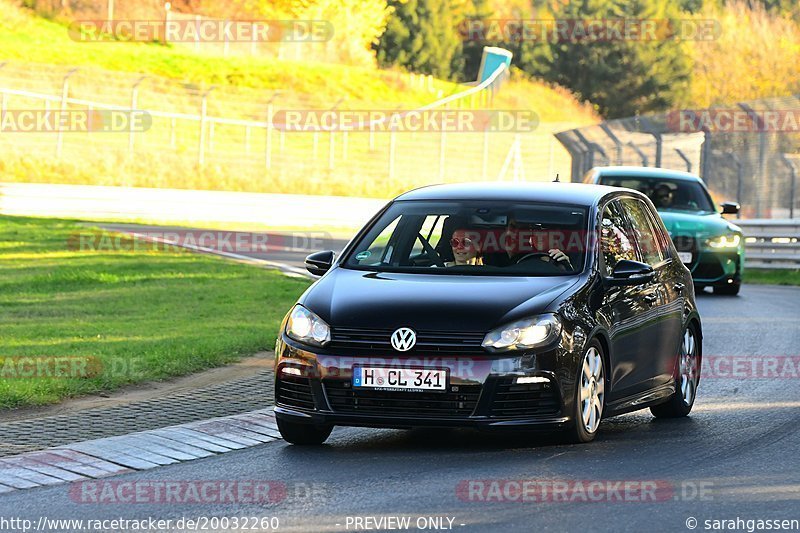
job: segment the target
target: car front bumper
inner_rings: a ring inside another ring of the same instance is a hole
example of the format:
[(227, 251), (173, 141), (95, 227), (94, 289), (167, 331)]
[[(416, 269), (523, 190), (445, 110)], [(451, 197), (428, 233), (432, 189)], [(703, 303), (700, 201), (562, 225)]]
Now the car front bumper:
[[(410, 353), (370, 357), (343, 355), (305, 347), (283, 335), (276, 345), (275, 387), (276, 417), (292, 422), (309, 424), (391, 428), (430, 427), (460, 427), (552, 430), (568, 426), (572, 420), (565, 414), (571, 412), (572, 394), (564, 391), (573, 391), (577, 369), (568, 353), (559, 347), (547, 351), (517, 355), (426, 356)], [(439, 392), (391, 391), (357, 388), (352, 387), (352, 368), (357, 365), (446, 368), (448, 375), (447, 390)], [(517, 377), (537, 377), (536, 383), (516, 384)]]
[(740, 283), (742, 271), (742, 254), (736, 250), (728, 251), (721, 251), (701, 250), (697, 255), (692, 265), (689, 265), (695, 285), (702, 286), (724, 285), (730, 283)]

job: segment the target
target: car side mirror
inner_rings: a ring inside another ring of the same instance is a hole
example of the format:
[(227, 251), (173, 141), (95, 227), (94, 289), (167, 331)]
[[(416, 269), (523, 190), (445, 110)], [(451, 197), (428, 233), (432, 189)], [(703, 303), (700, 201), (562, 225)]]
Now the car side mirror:
[(740, 205), (735, 202), (724, 202), (719, 205), (722, 207), (722, 214), (738, 214), (740, 210)]
[(628, 260), (620, 260), (614, 268), (611, 276), (608, 280), (609, 284), (613, 286), (630, 286), (643, 284), (652, 280), (655, 275), (653, 268), (648, 264), (636, 261)]
[(332, 266), (334, 261), (335, 255), (334, 251), (320, 251), (309, 255), (306, 257), (305, 262), (306, 269), (312, 274), (320, 276), (324, 275)]

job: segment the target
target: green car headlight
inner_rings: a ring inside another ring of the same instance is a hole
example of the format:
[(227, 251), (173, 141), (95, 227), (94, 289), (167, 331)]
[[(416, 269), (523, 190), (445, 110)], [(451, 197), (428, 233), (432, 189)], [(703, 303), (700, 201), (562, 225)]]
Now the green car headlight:
[(741, 238), (740, 234), (728, 234), (711, 238), (706, 240), (706, 245), (712, 248), (719, 249), (723, 249), (738, 248)]

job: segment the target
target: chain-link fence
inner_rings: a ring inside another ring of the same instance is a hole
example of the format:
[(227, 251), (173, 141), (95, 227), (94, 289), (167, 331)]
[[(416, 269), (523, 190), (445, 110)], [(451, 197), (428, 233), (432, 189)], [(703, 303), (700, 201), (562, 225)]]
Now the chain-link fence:
[(572, 155), (571, 175), (573, 181), (581, 181), (585, 173), (594, 166), (611, 165), (648, 166), (682, 170), (698, 174), (704, 179), (712, 193), (720, 200), (734, 200), (742, 204), (742, 218), (792, 218), (800, 216), (798, 194), (800, 163), (800, 96), (789, 96), (742, 103), (732, 106), (698, 110), (680, 110), (667, 113), (607, 121), (597, 125), (560, 132), (556, 136)]
[[(3, 112), (22, 109), (76, 110), (119, 109), (147, 110), (152, 121), (148, 131), (64, 133), (43, 132), (11, 133), (0, 131), (0, 168), (4, 180), (247, 191), (386, 197), (417, 186), (449, 181), (512, 180), (552, 180), (555, 173), (568, 174), (570, 156), (551, 134), (575, 125), (568, 123), (547, 123), (529, 131), (331, 131), (286, 131), (274, 127), (271, 118), (284, 109), (400, 109), (397, 102), (365, 102), (350, 98), (331, 102), (318, 95), (229, 87), (216, 88), (176, 82), (170, 79), (90, 69), (8, 64), (0, 66), (0, 102)], [(414, 94), (416, 101), (426, 98), (436, 107), (455, 109), (491, 109), (494, 82), (483, 88), (449, 84), (398, 72), (375, 73), (386, 82)]]

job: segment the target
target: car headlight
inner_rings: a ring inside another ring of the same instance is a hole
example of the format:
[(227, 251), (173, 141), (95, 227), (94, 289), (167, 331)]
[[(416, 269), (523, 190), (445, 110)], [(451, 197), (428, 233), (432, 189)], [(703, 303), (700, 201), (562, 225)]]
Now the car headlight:
[(740, 240), (741, 238), (739, 234), (728, 234), (726, 235), (722, 235), (708, 239), (706, 242), (707, 245), (712, 248), (735, 248), (739, 246)]
[(485, 337), (481, 346), (498, 350), (511, 350), (528, 349), (547, 345), (554, 341), (560, 334), (562, 329), (561, 322), (556, 315), (549, 314), (514, 322), (495, 329), (488, 333)]
[(285, 330), (287, 335), (294, 340), (305, 343), (314, 345), (321, 346), (330, 341), (330, 327), (318, 316), (301, 305), (297, 304), (292, 310), (287, 321)]

